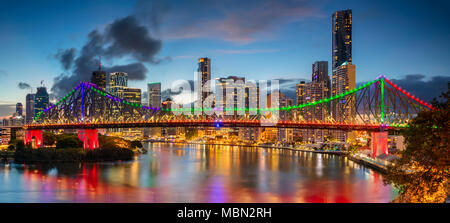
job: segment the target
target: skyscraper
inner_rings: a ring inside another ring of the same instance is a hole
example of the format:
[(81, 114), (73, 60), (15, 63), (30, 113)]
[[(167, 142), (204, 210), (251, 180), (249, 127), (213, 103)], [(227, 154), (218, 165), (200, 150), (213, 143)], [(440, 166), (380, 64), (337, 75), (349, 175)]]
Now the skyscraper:
[[(128, 87), (124, 89), (124, 94), (123, 98), (127, 101), (133, 103), (141, 104), (141, 89), (137, 88), (130, 88)], [(123, 132), (124, 136), (131, 138), (138, 139), (142, 137), (143, 135), (143, 130), (138, 128), (127, 128), (129, 129), (124, 129)], [(132, 115), (136, 115), (138, 113), (136, 113)]]
[[(198, 61), (198, 68), (197, 72), (198, 74), (197, 79), (199, 87), (199, 90), (197, 94), (197, 100), (198, 98), (200, 104), (202, 104), (205, 99), (206, 98), (210, 95), (211, 87), (211, 83), (207, 84), (207, 82), (211, 80), (211, 62), (210, 58), (204, 57), (206, 58), (200, 58)], [(202, 91), (200, 87), (203, 87), (203, 91)]]
[(22, 102), (21, 104), (20, 102), (16, 104), (16, 112), (17, 116), (23, 116), (23, 107)]
[[(333, 96), (341, 94), (355, 88), (355, 65), (346, 62), (339, 66), (333, 71), (332, 82), (332, 94)], [(356, 99), (353, 94), (341, 99), (333, 101), (332, 116), (335, 121), (342, 122), (347, 122), (354, 118), (356, 114)], [(344, 132), (338, 131), (334, 137), (342, 141), (346, 141), (346, 135)]]
[(37, 90), (35, 97), (34, 104), (34, 116), (35, 118), (37, 114), (42, 111), (49, 106), (49, 96), (47, 92), (46, 87), (38, 87)]
[(128, 74), (124, 72), (112, 72), (111, 74), (110, 72), (109, 83), (109, 91), (111, 94), (121, 98), (123, 97), (124, 87), (125, 89), (128, 85)]
[(26, 123), (28, 124), (32, 122), (34, 117), (34, 108), (35, 94), (34, 94), (31, 93), (26, 95)]
[(148, 96), (149, 104), (148, 104), (150, 107), (161, 108), (161, 83), (159, 82), (152, 82), (147, 84), (148, 90)]
[(141, 89), (137, 88), (132, 88), (126, 87), (128, 88), (124, 88), (124, 96), (123, 98), (127, 101), (132, 103), (136, 103), (141, 104)]
[(328, 74), (328, 61), (315, 61), (312, 65), (312, 82), (314, 83), (318, 83), (322, 82), (325, 83), (324, 89), (326, 94), (325, 93), (324, 97), (330, 97), (331, 93), (331, 83), (330, 78)]
[[(217, 78), (216, 86), (222, 88), (222, 101), (221, 105), (217, 104), (218, 100), (217, 97), (215, 107), (223, 108), (227, 108), (232, 109), (229, 111), (234, 111), (234, 116), (238, 115), (237, 114), (237, 110), (234, 110), (234, 108), (243, 108), (245, 105), (245, 77), (229, 76), (226, 78)], [(231, 98), (230, 104), (227, 105), (227, 97)], [(242, 98), (237, 97), (241, 93)], [(223, 114), (228, 114), (225, 110)]]
[(95, 84), (99, 87), (103, 89), (104, 90), (106, 90), (107, 81), (106, 80), (106, 72), (101, 70), (101, 62), (99, 65), (99, 70), (95, 71), (92, 73), (91, 82)]
[(352, 62), (352, 10), (343, 10), (335, 12), (332, 16), (332, 69), (334, 70), (345, 62)]

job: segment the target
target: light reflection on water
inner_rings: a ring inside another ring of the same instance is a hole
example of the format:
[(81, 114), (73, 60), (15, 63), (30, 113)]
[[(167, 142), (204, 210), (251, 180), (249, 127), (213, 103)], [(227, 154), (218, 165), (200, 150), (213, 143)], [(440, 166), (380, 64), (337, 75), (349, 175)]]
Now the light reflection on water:
[(137, 157), (135, 161), (110, 163), (50, 164), (36, 164), (30, 165), (0, 164), (0, 202), (388, 202), (395, 197), (397, 191), (390, 186), (383, 185), (382, 175), (340, 156), (276, 149), (267, 149), (252, 147), (245, 147), (168, 144), (145, 144), (149, 149), (148, 153)]

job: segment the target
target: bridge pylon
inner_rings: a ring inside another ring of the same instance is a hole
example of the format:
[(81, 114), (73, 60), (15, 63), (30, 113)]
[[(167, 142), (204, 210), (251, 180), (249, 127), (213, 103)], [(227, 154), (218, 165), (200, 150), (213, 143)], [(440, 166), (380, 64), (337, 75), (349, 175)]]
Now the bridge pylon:
[(387, 141), (388, 135), (388, 131), (383, 131), (381, 132), (372, 132), (371, 135), (371, 143), (372, 157), (374, 158), (383, 153), (384, 154), (388, 155), (388, 145)]
[(83, 130), (78, 130), (78, 137), (83, 143), (83, 148), (86, 149), (91, 150), (99, 148), (98, 135), (98, 130), (96, 129), (81, 129)]
[[(35, 130), (26, 130), (24, 136), (24, 144), (27, 145), (31, 144), (32, 148), (36, 149), (41, 147), (43, 143), (43, 135), (42, 130), (38, 129), (33, 129)], [(33, 137), (34, 139), (34, 144), (33, 141)]]

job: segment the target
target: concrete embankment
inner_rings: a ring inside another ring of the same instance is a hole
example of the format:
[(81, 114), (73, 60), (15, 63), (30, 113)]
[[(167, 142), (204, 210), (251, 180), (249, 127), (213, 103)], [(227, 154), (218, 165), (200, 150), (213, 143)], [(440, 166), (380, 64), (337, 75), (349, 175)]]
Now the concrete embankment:
[(370, 159), (355, 156), (351, 154), (347, 155), (348, 159), (359, 164), (366, 166), (382, 173), (386, 173), (387, 169), (386, 165), (383, 164), (373, 160), (368, 160)]

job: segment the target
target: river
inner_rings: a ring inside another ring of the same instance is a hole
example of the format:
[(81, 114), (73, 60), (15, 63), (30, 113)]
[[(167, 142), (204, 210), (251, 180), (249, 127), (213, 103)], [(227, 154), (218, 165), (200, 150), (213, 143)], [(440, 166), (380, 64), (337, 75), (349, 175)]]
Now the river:
[(372, 170), (353, 162), (342, 156), (266, 148), (210, 145), (195, 145), (156, 143), (144, 143), (149, 153), (138, 156), (133, 161), (119, 162), (64, 164), (0, 164), (0, 202), (203, 202), (355, 202), (389, 202), (396, 196), (397, 190), (391, 186), (383, 184), (383, 176)]

